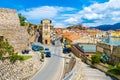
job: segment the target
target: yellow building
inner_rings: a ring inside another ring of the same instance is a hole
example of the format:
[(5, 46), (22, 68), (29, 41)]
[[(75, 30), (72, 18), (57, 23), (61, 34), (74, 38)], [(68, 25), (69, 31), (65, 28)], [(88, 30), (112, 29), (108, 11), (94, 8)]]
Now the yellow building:
[(51, 28), (52, 30), (51, 22), (53, 21), (49, 20), (46, 19), (41, 21), (42, 31), (42, 43), (45, 44), (50, 44), (51, 40)]
[(118, 30), (113, 32), (112, 31), (111, 36), (116, 37), (120, 37), (120, 30)]

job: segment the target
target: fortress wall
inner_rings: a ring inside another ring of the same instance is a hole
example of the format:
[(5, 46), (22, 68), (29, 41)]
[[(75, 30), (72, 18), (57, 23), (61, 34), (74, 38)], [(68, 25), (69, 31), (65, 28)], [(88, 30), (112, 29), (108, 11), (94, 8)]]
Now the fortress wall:
[(12, 44), (16, 51), (20, 51), (24, 49), (27, 49), (28, 47), (29, 40), (28, 42), (28, 40), (29, 36), (27, 32), (27, 31), (24, 26), (20, 26), (20, 21), (19, 20), (18, 13), (14, 10), (8, 9), (0, 8), (0, 36), (4, 36), (5, 39), (9, 39), (7, 40), (11, 43), (9, 44)]

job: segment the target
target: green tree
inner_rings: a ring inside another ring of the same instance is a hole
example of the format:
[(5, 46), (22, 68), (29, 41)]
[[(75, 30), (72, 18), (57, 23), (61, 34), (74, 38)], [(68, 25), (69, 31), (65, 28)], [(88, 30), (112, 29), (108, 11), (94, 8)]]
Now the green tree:
[(94, 54), (93, 56), (92, 54), (91, 61), (92, 59), (92, 64), (99, 63), (100, 63), (101, 55), (99, 54)]
[(18, 14), (20, 22), (21, 27), (22, 26), (26, 26), (25, 25), (26, 18), (20, 14)]
[(17, 58), (18, 54), (19, 53), (15, 53), (14, 50), (13, 46), (10, 45), (7, 39), (4, 41), (0, 41), (0, 59), (3, 60), (6, 56), (4, 55), (8, 54), (8, 56), (7, 56), (10, 60), (12, 62), (16, 62), (14, 61), (18, 60), (18, 56)]

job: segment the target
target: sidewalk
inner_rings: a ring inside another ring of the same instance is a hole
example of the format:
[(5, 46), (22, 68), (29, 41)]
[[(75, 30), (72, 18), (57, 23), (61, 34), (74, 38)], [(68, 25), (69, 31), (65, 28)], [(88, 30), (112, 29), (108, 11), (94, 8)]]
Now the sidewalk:
[(76, 66), (76, 75), (70, 80), (112, 80), (110, 76), (106, 75), (105, 73), (100, 71), (100, 70), (93, 68), (90, 66), (80, 61), (82, 60), (78, 59), (75, 59), (77, 60), (76, 63), (77, 61)]
[(81, 64), (81, 60), (77, 58), (76, 57), (76, 62), (74, 67), (71, 72), (67, 73), (69, 74), (62, 80), (79, 80), (81, 77), (81, 73), (78, 72), (81, 72), (81, 66), (80, 68)]

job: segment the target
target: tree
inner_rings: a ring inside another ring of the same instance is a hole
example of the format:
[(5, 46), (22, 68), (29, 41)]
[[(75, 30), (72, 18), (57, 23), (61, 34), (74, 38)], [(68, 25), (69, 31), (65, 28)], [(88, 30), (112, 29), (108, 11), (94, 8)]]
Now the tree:
[(91, 61), (92, 59), (92, 64), (99, 63), (100, 63), (100, 60), (101, 58), (100, 54), (94, 54), (93, 56), (92, 54)]
[(25, 25), (26, 18), (20, 14), (18, 14), (20, 22), (21, 27), (22, 26), (26, 26)]
[[(7, 56), (9, 58), (11, 62), (16, 62), (14, 61), (18, 60), (18, 52), (17, 54), (14, 50), (14, 47), (13, 46), (9, 44), (8, 40), (7, 39), (4, 41), (0, 41), (0, 59), (2, 60), (6, 58)], [(8, 54), (8, 56), (5, 55)]]

